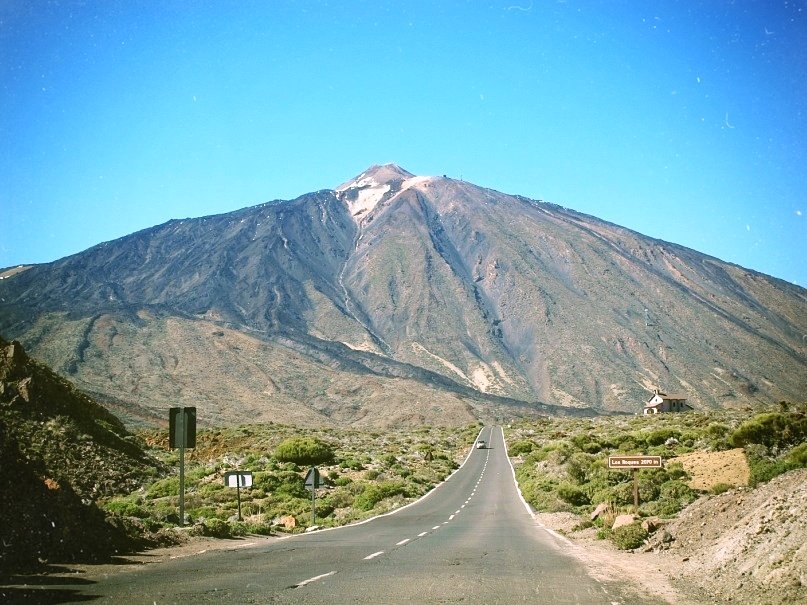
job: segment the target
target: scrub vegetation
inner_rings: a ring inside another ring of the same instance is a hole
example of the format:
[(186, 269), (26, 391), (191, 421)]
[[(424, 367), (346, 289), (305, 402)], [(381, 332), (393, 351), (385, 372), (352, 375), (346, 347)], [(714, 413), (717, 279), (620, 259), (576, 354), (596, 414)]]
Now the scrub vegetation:
[[(642, 518), (670, 519), (703, 494), (719, 495), (737, 486), (716, 471), (706, 484), (694, 481), (684, 464), (687, 454), (723, 452), (741, 447), (749, 471), (747, 485), (755, 487), (791, 470), (807, 466), (807, 404), (791, 405), (783, 402), (771, 409), (750, 411), (727, 410), (629, 417), (602, 417), (589, 419), (549, 418), (512, 424), (506, 432), (510, 455), (513, 460), (519, 485), (526, 500), (539, 512), (571, 512), (581, 516), (579, 529), (594, 526), (599, 538), (610, 538), (619, 548), (630, 549), (640, 546), (648, 536), (647, 524), (640, 526)], [(661, 455), (663, 468), (638, 471), (639, 509), (634, 511), (633, 477), (631, 472), (608, 469), (608, 455)], [(617, 529), (611, 529), (617, 515), (636, 512), (638, 518), (634, 523)], [(600, 513), (592, 515), (599, 505)]]
[[(423, 495), (457, 468), (473, 443), (481, 426), (472, 425), (459, 429), (431, 427), (398, 431), (356, 431), (344, 429), (303, 429), (270, 423), (230, 428), (205, 429), (198, 432), (196, 448), (185, 450), (185, 515), (189, 533), (218, 537), (303, 531), (312, 524), (312, 493), (304, 487), (304, 479), (311, 465), (316, 465), (325, 484), (316, 492), (316, 525), (328, 527), (342, 525), (397, 508)], [(110, 498), (100, 503), (106, 511), (124, 519), (132, 528), (156, 534), (179, 525), (178, 507), (179, 503), (178, 450), (169, 450), (165, 431), (148, 431), (137, 434), (152, 455), (173, 470), (127, 495)], [(231, 470), (252, 471), (253, 486), (240, 489), (242, 520), (238, 520), (237, 490), (224, 485), (224, 473)]]

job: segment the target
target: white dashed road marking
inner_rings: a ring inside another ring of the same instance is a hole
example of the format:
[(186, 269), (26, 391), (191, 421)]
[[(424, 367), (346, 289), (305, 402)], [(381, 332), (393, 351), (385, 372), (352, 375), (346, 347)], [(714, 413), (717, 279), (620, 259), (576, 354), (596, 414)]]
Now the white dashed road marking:
[(327, 573), (319, 575), (303, 581), (294, 586), (294, 588), (300, 588), (306, 585), (337, 573), (336, 571), (332, 571)]
[(379, 556), (382, 554), (384, 554), (385, 551), (379, 551), (377, 552), (372, 554), (365, 557), (363, 558), (366, 560), (370, 560)]

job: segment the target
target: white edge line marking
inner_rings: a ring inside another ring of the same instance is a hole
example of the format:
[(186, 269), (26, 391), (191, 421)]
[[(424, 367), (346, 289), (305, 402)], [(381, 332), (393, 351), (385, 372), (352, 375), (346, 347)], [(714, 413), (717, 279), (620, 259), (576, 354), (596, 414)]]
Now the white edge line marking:
[(539, 522), (531, 506), (526, 501), (521, 491), (516, 478), (515, 471), (509, 456), (507, 445), (504, 435), (503, 427), (500, 426), (505, 451), (506, 459), (510, 467), (514, 483), (519, 497), (526, 510), (536, 524), (550, 534), (567, 545), (570, 546), (574, 546), (572, 541)]
[(364, 557), (364, 560), (370, 560), (381, 555), (382, 553), (383, 555), (385, 551), (379, 551)]
[(409, 542), (410, 540), (410, 538), (406, 538), (396, 543), (396, 546), (401, 546)]
[(332, 571), (327, 573), (319, 575), (303, 581), (297, 584), (294, 588), (300, 588), (310, 583), (317, 581), (326, 577), (331, 576), (337, 573), (336, 571)]

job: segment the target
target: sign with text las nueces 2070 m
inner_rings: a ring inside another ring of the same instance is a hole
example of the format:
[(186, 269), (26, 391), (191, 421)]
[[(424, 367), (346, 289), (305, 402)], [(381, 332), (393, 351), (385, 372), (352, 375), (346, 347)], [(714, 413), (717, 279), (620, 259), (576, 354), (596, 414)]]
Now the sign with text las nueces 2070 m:
[(632, 456), (608, 456), (608, 469), (633, 469), (656, 468), (662, 468), (662, 462), (661, 456), (655, 456), (636, 455)]

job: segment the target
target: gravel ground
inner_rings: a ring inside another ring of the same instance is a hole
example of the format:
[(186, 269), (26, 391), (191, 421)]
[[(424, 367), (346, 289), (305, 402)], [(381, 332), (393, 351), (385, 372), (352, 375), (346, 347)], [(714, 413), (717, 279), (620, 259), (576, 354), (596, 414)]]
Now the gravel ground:
[(579, 516), (563, 513), (536, 515), (540, 523), (568, 537), (573, 545), (573, 552), (596, 573), (607, 579), (615, 579), (615, 573), (623, 579), (631, 579), (652, 594), (677, 605), (693, 605), (723, 603), (746, 605), (778, 605), (807, 603), (807, 468), (787, 473), (756, 489), (737, 488), (716, 496), (704, 496), (685, 509), (680, 515), (653, 535), (646, 546), (634, 552), (619, 551), (607, 541), (597, 540), (595, 530), (571, 531), (580, 521)]

